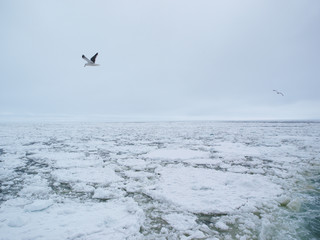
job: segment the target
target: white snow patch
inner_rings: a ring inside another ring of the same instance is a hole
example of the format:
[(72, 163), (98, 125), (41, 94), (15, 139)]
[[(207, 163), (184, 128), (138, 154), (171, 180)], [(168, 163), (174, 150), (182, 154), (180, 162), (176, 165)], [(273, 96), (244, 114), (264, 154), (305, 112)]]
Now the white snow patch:
[(121, 165), (123, 165), (131, 168), (135, 170), (140, 170), (145, 168), (147, 164), (146, 161), (145, 161), (141, 159), (119, 159), (117, 162)]
[(122, 197), (124, 196), (124, 192), (116, 189), (108, 189), (102, 188), (98, 188), (94, 190), (94, 196), (93, 194), (92, 198), (99, 199), (109, 199)]
[(223, 222), (222, 221), (218, 221), (215, 225), (215, 227), (221, 230), (226, 231), (230, 228)]
[(30, 185), (32, 186), (26, 186), (20, 191), (20, 195), (30, 196), (31, 195), (43, 195), (48, 194), (50, 190), (48, 186), (36, 186)]
[(22, 207), (28, 204), (31, 204), (32, 202), (33, 201), (25, 198), (22, 198), (18, 197), (18, 198), (7, 200), (4, 204), (4, 206), (11, 206), (18, 207)]
[(143, 156), (145, 157), (155, 159), (175, 160), (189, 159), (200, 158), (207, 158), (209, 157), (209, 153), (208, 152), (198, 151), (187, 149), (169, 149), (165, 148), (163, 149), (159, 149), (148, 153)]
[(13, 171), (7, 168), (0, 167), (0, 181), (3, 181), (8, 178), (12, 177), (13, 173)]
[(55, 162), (55, 166), (59, 168), (63, 168), (82, 167), (86, 167), (95, 166), (101, 164), (101, 159), (88, 156), (86, 156), (86, 154), (82, 152), (50, 152), (45, 155), (41, 154), (46, 158), (49, 159)]
[(61, 169), (55, 170), (52, 174), (58, 182), (77, 182), (96, 183), (100, 183), (107, 184), (112, 182), (121, 181), (121, 177), (120, 177), (115, 173), (113, 169), (100, 167), (101, 168), (96, 168), (90, 167), (86, 168), (79, 168), (65, 169)]
[(254, 206), (259, 203), (275, 199), (282, 191), (280, 187), (269, 180), (265, 177), (260, 175), (252, 175), (226, 172), (222, 172), (210, 169), (206, 169), (187, 167), (168, 167), (157, 170), (161, 176), (160, 181), (155, 185), (147, 188), (146, 193), (157, 199), (166, 200), (182, 207), (190, 212), (199, 213), (230, 213), (243, 206), (243, 205)]
[(187, 215), (183, 214), (174, 213), (166, 215), (165, 214), (164, 218), (171, 226), (180, 231), (184, 231), (186, 230), (191, 229), (197, 226), (196, 219), (198, 219), (194, 216)]
[(124, 174), (128, 177), (132, 178), (141, 179), (154, 176), (152, 173), (141, 171), (125, 171)]
[(72, 185), (73, 190), (77, 192), (81, 192), (90, 193), (94, 191), (95, 189), (94, 187), (82, 182), (78, 183), (74, 183), (76, 184)]
[(184, 162), (187, 163), (194, 165), (216, 165), (220, 164), (221, 160), (217, 159), (208, 159), (204, 158), (198, 159), (200, 158), (196, 158), (192, 159), (188, 159), (182, 161)]
[(21, 227), (27, 224), (27, 219), (25, 218), (19, 217), (21, 216), (15, 216), (11, 219), (10, 219), (7, 225), (10, 227), (15, 228)]
[(42, 196), (49, 194), (49, 193), (51, 190), (48, 186), (48, 181), (40, 176), (39, 175), (35, 175), (35, 176), (31, 178), (26, 180), (24, 187), (19, 193), (19, 195), (29, 197), (33, 195)]
[(256, 157), (261, 155), (261, 152), (255, 147), (248, 146), (238, 142), (237, 143), (229, 142), (221, 142), (221, 143), (213, 148), (217, 151), (219, 152), (217, 153), (219, 156), (223, 156), (223, 158), (230, 159), (236, 159), (243, 158), (246, 156), (256, 156)]
[(1, 215), (9, 220), (7, 224), (1, 226), (1, 239), (20, 240), (22, 236), (24, 239), (39, 239), (43, 240), (66, 239), (84, 239), (88, 240), (99, 239), (108, 239), (119, 240), (128, 238), (133, 239), (141, 237), (139, 231), (144, 218), (143, 212), (133, 200), (129, 199), (125, 199), (121, 201), (109, 201), (105, 203), (80, 203), (69, 201), (59, 204), (54, 204), (45, 211), (26, 212), (19, 208), (15, 208), (9, 207), (1, 210)]
[(248, 171), (248, 168), (241, 166), (232, 166), (228, 168), (228, 171), (238, 173), (244, 173)]
[(24, 209), (26, 212), (30, 212), (41, 211), (46, 209), (53, 205), (53, 200), (35, 200), (34, 202), (30, 204), (25, 206)]

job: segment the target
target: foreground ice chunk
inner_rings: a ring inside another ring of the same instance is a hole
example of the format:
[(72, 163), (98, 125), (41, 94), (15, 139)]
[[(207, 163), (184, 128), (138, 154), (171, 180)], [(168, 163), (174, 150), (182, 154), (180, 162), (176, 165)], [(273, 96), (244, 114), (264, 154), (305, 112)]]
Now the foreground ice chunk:
[(300, 211), (301, 205), (301, 200), (299, 199), (294, 199), (290, 201), (287, 205), (287, 207), (293, 211), (298, 211), (296, 212)]
[(266, 177), (259, 175), (253, 175), (218, 171), (210, 169), (205, 169), (189, 167), (169, 167), (158, 170), (161, 177), (160, 181), (154, 186), (145, 191), (154, 198), (167, 201), (175, 204), (193, 213), (230, 213), (245, 205), (248, 207), (253, 207), (266, 201), (275, 199), (282, 191), (280, 187), (272, 182)]
[[(1, 215), (4, 219), (1, 225), (1, 239), (19, 240), (24, 239), (41, 239), (45, 240), (66, 239), (84, 239), (88, 240), (101, 239), (111, 239), (115, 240), (128, 239), (139, 239), (140, 234), (139, 230), (144, 218), (143, 212), (133, 200), (129, 199), (124, 199), (121, 201), (109, 201), (105, 203), (91, 203), (93, 202), (82, 203), (70, 201), (66, 201), (63, 203), (57, 203), (53, 205), (45, 211), (41, 211), (25, 212), (22, 208), (8, 207), (1, 209)], [(36, 200), (34, 206), (41, 203)]]

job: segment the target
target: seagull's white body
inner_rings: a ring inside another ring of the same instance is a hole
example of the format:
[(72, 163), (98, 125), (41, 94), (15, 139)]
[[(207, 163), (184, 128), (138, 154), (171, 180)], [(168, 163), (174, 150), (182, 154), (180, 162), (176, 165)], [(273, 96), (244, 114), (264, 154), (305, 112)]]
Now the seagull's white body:
[(276, 90), (272, 90), (278, 94), (282, 95), (283, 96), (285, 95), (283, 93)]
[(84, 55), (82, 55), (82, 58), (88, 62), (84, 65), (84, 67), (89, 66), (99, 66), (99, 64), (97, 64), (96, 65), (95, 60), (98, 54), (97, 52), (90, 60)]

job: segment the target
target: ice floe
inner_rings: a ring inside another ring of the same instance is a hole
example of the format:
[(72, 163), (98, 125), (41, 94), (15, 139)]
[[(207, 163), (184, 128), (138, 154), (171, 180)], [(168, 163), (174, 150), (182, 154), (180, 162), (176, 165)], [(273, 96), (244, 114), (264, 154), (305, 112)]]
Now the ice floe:
[(318, 219), (320, 212), (318, 205), (319, 189), (320, 123), (262, 122), (153, 122), (149, 123), (14, 123), (0, 124), (0, 240), (37, 239), (41, 240), (62, 239), (115, 239), (181, 239), (185, 240), (198, 239), (317, 239)]
[(138, 207), (136, 203), (129, 199), (123, 199), (123, 201), (111, 201), (104, 203), (90, 203), (86, 204), (82, 203), (68, 201), (63, 203), (56, 203), (52, 205), (52, 202), (37, 202), (33, 205), (32, 210), (38, 209), (33, 211), (24, 214), (22, 209), (16, 208), (7, 208), (11, 211), (6, 212), (6, 218), (1, 224), (1, 239), (53, 239), (119, 239), (123, 239), (129, 236), (137, 238), (142, 235), (138, 232), (144, 218), (143, 211)]
[(185, 159), (204, 158), (209, 157), (209, 156), (208, 152), (198, 151), (187, 149), (168, 149), (164, 148), (166, 149), (159, 149), (146, 154), (143, 156), (145, 157), (153, 159), (159, 159), (174, 160)]
[(100, 166), (99, 168), (87, 167), (89, 168), (79, 168), (63, 169), (59, 169), (55, 170), (52, 174), (56, 181), (61, 182), (79, 182), (100, 183), (107, 184), (116, 181), (120, 181), (121, 179), (122, 178), (117, 175), (116, 175), (114, 170), (109, 168), (104, 168)]
[(25, 205), (24, 209), (27, 213), (28, 212), (42, 211), (48, 208), (52, 205), (53, 205), (53, 200), (49, 199), (50, 200), (36, 200), (32, 203), (27, 205)]
[(168, 201), (179, 206), (188, 211), (196, 213), (208, 213), (206, 214), (220, 213), (229, 214), (245, 205), (256, 206), (262, 202), (274, 199), (282, 193), (281, 187), (273, 183), (266, 177), (259, 175), (251, 175), (228, 172), (222, 172), (211, 169), (196, 168), (188, 167), (170, 167), (161, 169), (157, 172), (161, 175), (161, 180), (147, 192), (154, 198), (164, 201)]

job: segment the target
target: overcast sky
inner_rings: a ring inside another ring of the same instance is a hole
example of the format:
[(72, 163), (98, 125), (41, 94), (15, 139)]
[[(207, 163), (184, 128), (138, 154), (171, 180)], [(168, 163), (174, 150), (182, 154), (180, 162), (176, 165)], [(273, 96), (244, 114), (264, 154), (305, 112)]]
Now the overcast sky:
[[(93, 119), (98, 118), (109, 120), (178, 120), (201, 119), (205, 120), (280, 119), (320, 119), (320, 0), (314, 0), (220, 0), (151, 0), (75, 1), (11, 0), (0, 2), (1, 55), (0, 64), (0, 118), (25, 117), (69, 117)], [(96, 60), (100, 67), (84, 67), (83, 53), (90, 59), (96, 52), (100, 52)], [(273, 89), (283, 92), (285, 96), (277, 95)]]

